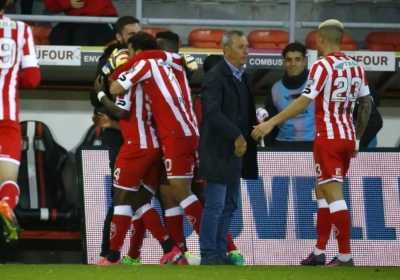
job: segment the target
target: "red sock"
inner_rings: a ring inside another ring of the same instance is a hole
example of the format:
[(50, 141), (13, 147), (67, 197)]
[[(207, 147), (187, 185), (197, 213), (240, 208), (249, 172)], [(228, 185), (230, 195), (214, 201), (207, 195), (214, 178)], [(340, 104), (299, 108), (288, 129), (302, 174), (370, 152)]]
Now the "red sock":
[(139, 258), (140, 256), (141, 249), (143, 244), (144, 237), (146, 232), (146, 228), (143, 222), (142, 218), (138, 218), (136, 215), (133, 217), (132, 224), (132, 235), (130, 239), (130, 246), (128, 254), (128, 256), (135, 260)]
[(202, 205), (195, 195), (191, 195), (180, 203), (181, 206), (184, 210), (187, 218), (190, 223), (197, 234), (201, 233), (200, 232), (201, 217), (202, 215), (203, 207)]
[(5, 181), (0, 187), (0, 200), (5, 200), (12, 210), (13, 209), (14, 209), (18, 203), (19, 197), (19, 189), (18, 185), (15, 182), (11, 181)]
[(166, 210), (165, 213), (165, 222), (166, 228), (170, 236), (177, 246), (183, 251), (184, 249), (184, 242), (183, 221), (183, 213), (182, 209), (180, 206), (172, 208)]
[(131, 224), (131, 217), (132, 213), (131, 206), (114, 206), (114, 213), (111, 225), (110, 238), (110, 251), (121, 251), (122, 245), (123, 247), (124, 240), (129, 229)]
[(230, 232), (228, 232), (227, 238), (228, 242), (227, 245), (227, 249), (228, 253), (232, 251), (236, 251), (237, 249), (237, 248), (233, 240), (232, 236)]
[(158, 240), (159, 244), (163, 242), (169, 238), (169, 236), (167, 232), (162, 224), (160, 217), (158, 213), (150, 204), (147, 204), (143, 206), (137, 211), (138, 216), (141, 216), (141, 220), (142, 219), (145, 226), (150, 232), (154, 238)]
[(338, 243), (338, 252), (341, 254), (351, 254), (350, 247), (350, 226), (351, 228), (350, 220), (350, 216), (347, 207), (346, 202), (343, 200), (333, 202), (329, 205), (331, 214), (330, 215), (331, 221), (335, 228), (335, 232)]
[(320, 199), (322, 200), (318, 200), (317, 224), (316, 227), (317, 237), (317, 241), (316, 248), (320, 250), (326, 250), (326, 247), (330, 237), (332, 226), (332, 224), (330, 218), (330, 212), (329, 207), (325, 199)]

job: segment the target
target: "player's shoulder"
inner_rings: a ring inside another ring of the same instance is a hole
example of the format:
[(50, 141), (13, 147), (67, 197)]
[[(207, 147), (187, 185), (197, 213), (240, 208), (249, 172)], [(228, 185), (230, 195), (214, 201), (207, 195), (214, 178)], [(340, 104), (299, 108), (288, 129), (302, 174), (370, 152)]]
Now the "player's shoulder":
[(12, 19), (7, 17), (4, 17), (0, 19), (0, 28), (6, 29), (4, 28), (13, 29), (22, 29), (29, 28), (29, 25), (24, 22)]

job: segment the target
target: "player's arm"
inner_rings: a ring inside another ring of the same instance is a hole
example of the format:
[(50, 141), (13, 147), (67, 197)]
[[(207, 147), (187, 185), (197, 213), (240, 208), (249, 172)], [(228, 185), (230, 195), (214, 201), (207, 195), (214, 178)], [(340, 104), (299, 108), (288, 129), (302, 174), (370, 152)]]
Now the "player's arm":
[(356, 126), (355, 130), (357, 143), (358, 144), (367, 126), (369, 119), (371, 111), (371, 107), (372, 107), (370, 94), (367, 80), (366, 79), (364, 75), (364, 78), (358, 94), (358, 100), (357, 98), (358, 106), (358, 110), (357, 115)]
[(254, 140), (259, 140), (264, 137), (272, 131), (275, 127), (292, 118), (293, 118), (305, 110), (309, 105), (318, 95), (321, 92), (328, 77), (327, 69), (319, 62), (315, 62), (311, 68), (310, 71), (307, 84), (303, 91), (302, 95), (293, 102), (286, 108), (281, 112), (272, 118), (268, 121), (263, 123), (256, 126), (252, 132), (252, 136)]
[(150, 50), (146, 51), (143, 51), (139, 53), (139, 54), (132, 58), (126, 63), (123, 65), (119, 67), (109, 76), (109, 79), (110, 85), (112, 81), (117, 80), (120, 75), (125, 72), (129, 71), (129, 69), (133, 67), (135, 64), (144, 59), (156, 59), (161, 58), (165, 60), (166, 58), (166, 54), (164, 51), (156, 50)]
[(19, 72), (19, 80), (22, 86), (26, 88), (37, 88), (39, 85), (41, 80), (41, 76), (37, 58), (35, 48), (32, 32), (31, 28), (27, 25), (25, 25), (24, 30), (24, 39), (25, 39), (23, 47), (23, 55), (21, 65), (24, 72)]
[(113, 95), (120, 95), (126, 93), (128, 89), (129, 89), (136, 84), (142, 82), (151, 77), (151, 68), (148, 61), (142, 60), (136, 64), (126, 72), (120, 74), (117, 80), (113, 81), (110, 86), (110, 93)]
[(120, 119), (125, 120), (129, 118), (129, 110), (125, 110), (124, 107), (126, 107), (126, 103), (125, 102), (123, 103), (125, 106), (118, 106), (120, 105), (118, 102), (118, 97), (115, 103), (108, 98), (104, 93), (105, 92), (100, 92), (98, 95), (99, 100), (110, 113), (118, 119)]
[(225, 137), (233, 142), (242, 134), (242, 131), (234, 124), (223, 114), (221, 110), (221, 106), (223, 98), (223, 79), (214, 73), (209, 71), (206, 75), (202, 84), (201, 92), (202, 110), (202, 119), (207, 121), (214, 130), (222, 133)]
[(114, 120), (109, 118), (108, 115), (100, 112), (97, 112), (96, 114), (92, 116), (92, 120), (95, 125), (102, 128), (111, 128), (113, 129), (120, 130), (120, 125), (119, 121)]
[(127, 113), (126, 110), (115, 105), (113, 101), (105, 94), (104, 89), (104, 77), (99, 76), (95, 81), (94, 88), (94, 89), (97, 93), (97, 97), (98, 99), (111, 114), (115, 117), (119, 119), (125, 119), (129, 118), (129, 109)]

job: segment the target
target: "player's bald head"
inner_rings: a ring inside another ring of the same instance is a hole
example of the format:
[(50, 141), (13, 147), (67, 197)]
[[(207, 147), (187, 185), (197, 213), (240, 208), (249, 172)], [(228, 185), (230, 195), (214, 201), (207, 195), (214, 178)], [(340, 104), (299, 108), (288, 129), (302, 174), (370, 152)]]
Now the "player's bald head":
[(343, 38), (344, 30), (342, 23), (339, 21), (334, 19), (330, 19), (320, 24), (319, 28), (318, 29), (318, 33), (319, 35), (323, 35), (328, 42), (332, 44), (339, 45), (341, 44)]

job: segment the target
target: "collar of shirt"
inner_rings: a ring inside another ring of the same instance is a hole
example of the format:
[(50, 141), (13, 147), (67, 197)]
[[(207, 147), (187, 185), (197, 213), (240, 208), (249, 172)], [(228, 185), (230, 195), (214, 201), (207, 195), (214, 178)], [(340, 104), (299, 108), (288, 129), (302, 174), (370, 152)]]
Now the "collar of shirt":
[(239, 69), (235, 67), (229, 62), (225, 59), (226, 62), (230, 68), (234, 76), (240, 81), (241, 81), (241, 78), (245, 71), (245, 66), (240, 67)]

